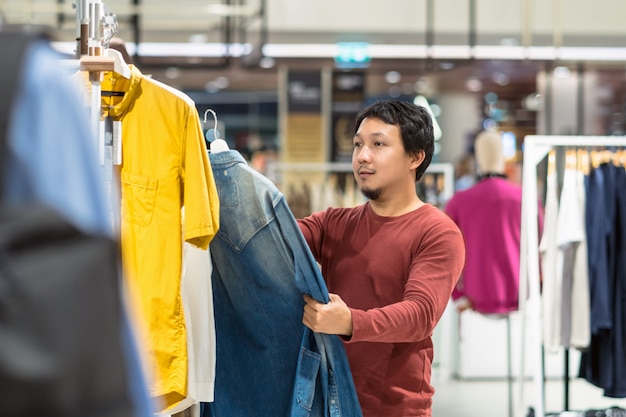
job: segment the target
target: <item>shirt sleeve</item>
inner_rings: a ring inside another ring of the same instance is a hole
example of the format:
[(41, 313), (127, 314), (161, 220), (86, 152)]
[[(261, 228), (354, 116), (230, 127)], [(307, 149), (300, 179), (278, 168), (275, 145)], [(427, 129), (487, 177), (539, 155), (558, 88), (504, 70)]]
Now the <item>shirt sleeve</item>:
[[(451, 219), (456, 224), (458, 225), (459, 219), (458, 221), (457, 208), (458, 204), (456, 198), (452, 197), (445, 206), (444, 211)], [(466, 295), (463, 284), (463, 276), (461, 276), (452, 292), (451, 297), (455, 301), (467, 296)]]
[(280, 223), (281, 230), (283, 234), (287, 239), (294, 258), (295, 270), (295, 278), (296, 284), (302, 292), (308, 294), (319, 302), (328, 303), (329, 297), (327, 288), (315, 259), (299, 226), (283, 198), (276, 207), (276, 216)]
[(183, 168), (185, 220), (184, 225), (184, 235), (187, 242), (202, 249), (207, 249), (210, 242), (217, 232), (219, 227), (219, 200), (213, 175), (208, 157), (205, 143), (198, 113), (194, 106), (190, 105), (186, 122), (186, 131), (184, 147)]
[(319, 212), (302, 219), (297, 219), (298, 225), (307, 244), (315, 259), (319, 261), (321, 254), (321, 245), (323, 233), (324, 212)]
[(424, 240), (424, 246), (416, 251), (402, 301), (386, 306), (365, 311), (352, 308), (353, 334), (349, 342), (365, 341), (394, 343), (417, 342), (431, 336), (449, 301), (451, 293), (461, 273), (465, 258), (465, 249), (460, 231), (455, 227), (444, 227), (441, 231), (432, 233)]

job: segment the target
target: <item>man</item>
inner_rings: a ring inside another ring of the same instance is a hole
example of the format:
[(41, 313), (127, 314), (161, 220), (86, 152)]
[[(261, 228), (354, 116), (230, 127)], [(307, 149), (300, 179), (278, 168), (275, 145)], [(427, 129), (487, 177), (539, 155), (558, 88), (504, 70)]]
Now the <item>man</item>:
[(362, 111), (356, 120), (352, 161), (354, 177), (361, 191), (370, 201), (353, 208), (330, 208), (297, 221), (315, 257), (320, 264), (330, 292), (330, 303), (322, 304), (305, 295), (303, 323), (313, 331), (340, 335), (343, 339), (364, 417), (398, 417), (431, 416), (433, 389), (430, 382), (433, 353), (432, 333), (443, 312), (463, 268), (465, 251), (461, 233), (454, 223), (440, 210), (419, 200), (415, 190), (415, 182), (420, 179), (431, 161), (434, 150), (434, 137), (431, 115), (422, 107), (400, 101), (378, 101)]

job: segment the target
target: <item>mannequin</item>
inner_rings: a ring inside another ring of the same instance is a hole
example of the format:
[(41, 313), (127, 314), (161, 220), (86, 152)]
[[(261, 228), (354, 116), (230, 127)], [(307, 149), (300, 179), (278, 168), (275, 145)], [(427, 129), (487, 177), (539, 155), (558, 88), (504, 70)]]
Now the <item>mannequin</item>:
[(505, 161), (503, 153), (502, 138), (501, 133), (493, 131), (482, 131), (477, 137), (474, 145), (476, 162), (479, 175), (479, 179), (489, 176), (496, 176), (505, 177)]
[[(507, 319), (507, 358), (509, 389), (509, 416), (512, 416), (512, 401), (511, 336), (509, 314), (518, 309), (522, 194), (521, 186), (510, 182), (505, 175), (505, 160), (501, 133), (494, 131), (484, 131), (477, 135), (474, 146), (476, 163), (478, 174), (477, 181), (472, 187), (456, 193), (447, 203), (445, 210), (462, 231), (466, 245), (466, 263), (463, 274), (452, 295), (459, 313), (469, 309), (488, 317)], [(538, 223), (542, 224), (542, 214)]]
[(483, 131), (477, 135), (474, 146), (478, 177), (478, 182), (468, 189), (457, 193), (447, 203), (445, 210), (457, 224), (464, 234), (467, 250), (466, 265), (463, 276), (453, 295), (459, 311), (471, 308), (482, 314), (506, 314), (517, 309), (518, 301), (519, 261), (521, 225), (521, 187), (508, 181), (505, 174), (505, 158), (503, 153), (502, 136), (500, 132), (492, 131)]

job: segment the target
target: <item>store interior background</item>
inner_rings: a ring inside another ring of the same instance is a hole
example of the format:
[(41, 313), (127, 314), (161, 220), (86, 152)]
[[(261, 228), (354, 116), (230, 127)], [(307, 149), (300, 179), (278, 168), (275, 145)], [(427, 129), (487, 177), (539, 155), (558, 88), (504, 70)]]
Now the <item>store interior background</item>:
[[(522, 181), (519, 172), (523, 158), (523, 144), (525, 135), (622, 135), (625, 127), (626, 35), (626, 3), (622, 0), (390, 0), (379, 2), (359, 0), (103, 0), (107, 12), (115, 13), (119, 23), (118, 38), (123, 39), (134, 63), (145, 73), (192, 96), (201, 114), (209, 107), (217, 113), (219, 129), (231, 147), (251, 159), (258, 153), (269, 153), (280, 163), (285, 146), (296, 146), (287, 129), (288, 73), (320, 73), (320, 141), (326, 162), (333, 162), (330, 149), (333, 140), (332, 117), (332, 81), (337, 75), (363, 74), (363, 105), (379, 98), (426, 98), (435, 112), (442, 134), (434, 162), (454, 167), (469, 150), (476, 133), (487, 127), (511, 133), (516, 149), (509, 162), (511, 181)], [(488, 319), (467, 311), (459, 318), (452, 308), (447, 311), (436, 333), (437, 348), (434, 381), (504, 380), (507, 376), (507, 321)], [(7, 23), (45, 24), (53, 27), (59, 50), (73, 52), (77, 26), (71, 0), (0, 0), (0, 13)], [(520, 375), (519, 357), (529, 354), (519, 330), (519, 316), (510, 316), (513, 374)], [(561, 379), (566, 367), (562, 353), (546, 356), (546, 376)], [(571, 378), (577, 374), (577, 352), (571, 352), (569, 360)], [(214, 127), (209, 117), (204, 129)]]

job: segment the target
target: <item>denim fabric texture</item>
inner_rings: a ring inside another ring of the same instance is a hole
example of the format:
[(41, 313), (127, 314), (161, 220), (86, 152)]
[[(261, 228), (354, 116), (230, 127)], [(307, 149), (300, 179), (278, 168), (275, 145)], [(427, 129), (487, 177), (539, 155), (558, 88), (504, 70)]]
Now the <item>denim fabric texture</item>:
[(270, 180), (248, 166), (244, 158), (235, 150), (209, 154), (220, 201), (220, 229), (210, 245), (216, 329), (216, 373), (214, 402), (202, 404), (202, 416), (229, 417), (269, 416), (316, 417), (358, 417), (362, 415), (342, 341), (335, 335), (313, 333), (302, 324), (304, 293), (320, 301), (328, 302), (328, 291), (320, 271), (282, 194)]

